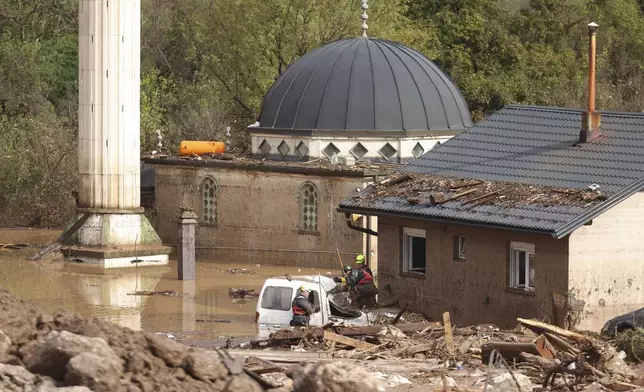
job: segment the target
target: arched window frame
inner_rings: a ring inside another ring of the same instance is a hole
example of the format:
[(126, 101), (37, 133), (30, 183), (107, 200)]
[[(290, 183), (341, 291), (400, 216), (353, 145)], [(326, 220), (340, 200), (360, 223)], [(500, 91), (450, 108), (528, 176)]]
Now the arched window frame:
[[(219, 185), (216, 179), (211, 176), (206, 176), (201, 181), (199, 189), (200, 205), (200, 212), (199, 221), (201, 225), (209, 226), (213, 226), (217, 225), (218, 219), (218, 207)], [(206, 205), (206, 196), (207, 198), (206, 192), (209, 192), (210, 187), (214, 188), (211, 196), (212, 198), (212, 205)], [(212, 219), (206, 216), (206, 209), (211, 207), (214, 211)]]
[[(298, 219), (298, 227), (301, 232), (310, 233), (319, 233), (319, 214), (320, 194), (318, 188), (314, 183), (308, 181), (303, 183), (302, 183), (298, 189), (298, 206), (299, 210)], [(314, 204), (314, 208), (315, 212), (314, 217), (315, 220), (312, 225), (307, 218), (309, 211), (305, 212), (305, 204), (308, 200), (306, 194), (307, 190), (309, 193), (308, 197), (310, 200), (310, 192), (313, 192)]]

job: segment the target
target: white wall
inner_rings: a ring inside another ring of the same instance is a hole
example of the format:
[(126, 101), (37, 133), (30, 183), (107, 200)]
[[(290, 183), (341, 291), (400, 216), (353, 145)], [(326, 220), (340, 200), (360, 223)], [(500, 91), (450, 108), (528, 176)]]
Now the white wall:
[(569, 238), (569, 289), (577, 298), (586, 302), (583, 312), (583, 321), (579, 329), (599, 330), (607, 320), (615, 316), (644, 307), (644, 193), (638, 193), (595, 219), (590, 226), (584, 226), (575, 231)]

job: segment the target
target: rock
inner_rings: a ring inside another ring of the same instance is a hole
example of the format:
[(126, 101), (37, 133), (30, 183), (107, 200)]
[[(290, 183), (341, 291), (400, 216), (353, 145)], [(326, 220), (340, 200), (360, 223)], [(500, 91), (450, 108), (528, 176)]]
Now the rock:
[(207, 381), (214, 381), (218, 379), (223, 379), (228, 375), (228, 371), (218, 354), (215, 352), (210, 353), (203, 351), (196, 350), (189, 353), (185, 358), (183, 366), (187, 373), (188, 373), (198, 380)]
[(23, 353), (23, 360), (28, 369), (33, 372), (49, 376), (55, 379), (62, 381), (65, 376), (67, 364), (72, 357), (87, 352), (92, 352), (110, 363), (119, 362), (120, 364), (120, 359), (103, 339), (99, 338), (90, 338), (65, 331), (60, 332), (56, 331), (51, 331), (43, 340), (36, 343), (27, 348), (27, 351)]
[(16, 366), (0, 364), (0, 391), (7, 392), (11, 392), (15, 391), (19, 392), (26, 391), (31, 391), (36, 381), (36, 376), (24, 368)]
[(263, 389), (253, 380), (246, 376), (238, 376), (234, 377), (224, 390), (224, 392), (263, 392)]
[(180, 367), (186, 354), (186, 346), (165, 337), (152, 334), (146, 334), (146, 340), (148, 341), (151, 350), (154, 355), (164, 360), (168, 366), (176, 367)]
[(75, 356), (68, 361), (65, 379), (66, 385), (73, 386), (86, 386), (96, 392), (108, 392), (116, 390), (120, 383), (120, 376), (123, 372), (123, 368), (121, 362), (118, 358), (110, 357), (102, 357), (89, 351)]
[(384, 392), (386, 389), (385, 385), (379, 380), (362, 368), (351, 364), (339, 362), (331, 363), (319, 363), (309, 364), (300, 371), (293, 371), (288, 374), (293, 380), (294, 387), (293, 392), (305, 392), (309, 391), (324, 392)]
[[(512, 377), (508, 372), (492, 378), (492, 385), (496, 388), (494, 389), (504, 392), (518, 391), (516, 383)], [(532, 383), (528, 377), (522, 374), (514, 374), (523, 392), (532, 391), (533, 387)]]
[(7, 358), (9, 350), (12, 344), (11, 340), (4, 332), (0, 330), (0, 362), (2, 362)]

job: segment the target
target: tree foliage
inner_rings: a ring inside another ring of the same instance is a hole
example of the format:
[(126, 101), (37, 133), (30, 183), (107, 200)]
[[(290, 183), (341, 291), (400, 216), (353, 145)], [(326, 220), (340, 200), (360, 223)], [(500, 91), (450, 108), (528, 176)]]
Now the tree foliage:
[[(421, 51), (438, 64), (460, 87), (476, 121), (510, 103), (574, 107), (585, 105), (587, 77), (587, 22), (598, 22), (598, 108), (642, 112), (644, 81), (644, 0), (400, 0), (370, 0), (369, 5), (369, 35), (401, 42)], [(141, 145), (144, 152), (156, 148), (158, 130), (163, 134), (165, 147), (175, 148), (181, 139), (221, 139), (224, 127), (232, 127), (234, 144), (241, 149), (248, 147), (246, 127), (257, 119), (265, 92), (287, 67), (308, 52), (326, 43), (360, 34), (361, 0), (142, 0)], [(66, 221), (74, 203), (69, 191), (75, 187), (78, 86), (77, 0), (0, 0), (0, 210), (4, 218), (0, 224), (60, 225)]]

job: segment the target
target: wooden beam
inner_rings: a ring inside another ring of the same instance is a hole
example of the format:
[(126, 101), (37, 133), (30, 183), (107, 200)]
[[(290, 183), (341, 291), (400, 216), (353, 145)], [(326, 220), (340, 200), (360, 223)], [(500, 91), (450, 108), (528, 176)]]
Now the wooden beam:
[(525, 319), (521, 318), (517, 318), (517, 321), (530, 329), (535, 330), (542, 332), (544, 331), (556, 335), (560, 336), (579, 342), (585, 342), (589, 340), (586, 336), (561, 328), (545, 323), (534, 320)]
[(443, 315), (444, 330), (446, 347), (448, 351), (448, 352), (452, 353), (454, 350), (454, 342), (453, 338), (451, 321), (449, 312), (444, 312)]
[(340, 335), (332, 332), (326, 329), (323, 336), (325, 340), (327, 340), (343, 344), (352, 347), (364, 350), (368, 350), (377, 347), (373, 344), (369, 343), (356, 339)]

